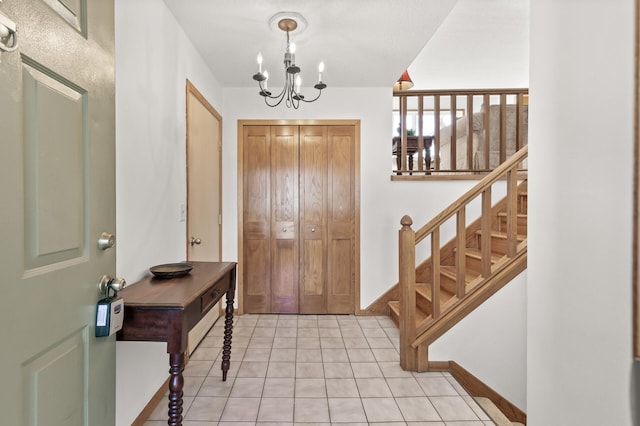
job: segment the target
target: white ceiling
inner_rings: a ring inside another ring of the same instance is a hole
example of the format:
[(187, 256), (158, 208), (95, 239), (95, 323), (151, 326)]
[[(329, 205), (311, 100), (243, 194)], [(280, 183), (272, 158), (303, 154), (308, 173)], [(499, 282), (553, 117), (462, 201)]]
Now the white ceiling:
[(372, 87), (391, 86), (425, 46), (458, 0), (244, 0), (240, 1), (218, 0), (164, 0), (167, 5), (207, 63), (223, 87), (254, 87), (252, 76), (257, 70), (256, 56), (260, 51), (264, 57), (264, 67), (269, 71), (271, 84), (279, 86), (284, 74), (282, 61), (286, 43), (285, 33), (277, 29), (273, 31), (268, 24), (270, 17), (280, 12), (298, 12), (306, 19), (308, 26), (301, 34), (290, 33), (297, 47), (296, 64), (302, 68), (303, 85), (312, 85), (317, 79), (317, 67), (320, 60), (325, 63), (324, 82), (330, 87)]
[(269, 18), (280, 12), (296, 12), (302, 14), (309, 26), (301, 33), (292, 32), (292, 39), (297, 45), (296, 62), (302, 69), (303, 85), (312, 86), (317, 79), (317, 65), (321, 61), (325, 62), (324, 82), (330, 87), (390, 87), (407, 67), (415, 83), (414, 89), (517, 87), (528, 87), (529, 47), (529, 0), (244, 0), (240, 1), (218, 0), (164, 0), (223, 87), (255, 87), (252, 75), (257, 71), (256, 56), (260, 51), (265, 59), (264, 68), (270, 71), (270, 85), (279, 87), (284, 74), (282, 61), (285, 47), (285, 32), (269, 28)]

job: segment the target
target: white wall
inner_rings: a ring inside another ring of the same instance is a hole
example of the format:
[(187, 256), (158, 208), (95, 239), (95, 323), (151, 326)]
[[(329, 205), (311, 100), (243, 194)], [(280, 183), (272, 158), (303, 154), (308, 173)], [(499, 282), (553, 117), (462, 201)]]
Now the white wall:
[(565, 425), (596, 426), (605, 425), (628, 426), (638, 408), (632, 392), (632, 330), (631, 289), (633, 106), (633, 78), (634, 0), (590, 0), (539, 0), (531, 2), (531, 98), (529, 130), (530, 145), (528, 310), (527, 353), (528, 357), (527, 386), (528, 424), (532, 426)]
[(408, 68), (416, 89), (485, 88), (511, 88), (528, 87), (529, 79), (529, 0), (458, 0), (451, 12), (442, 23), (432, 38)]
[[(180, 222), (180, 204), (186, 202), (185, 91), (186, 78), (190, 80), (219, 112), (222, 94), (220, 86), (162, 1), (152, 0), (116, 0), (116, 102), (117, 274), (132, 283), (148, 274), (148, 268), (153, 265), (184, 260), (186, 256), (185, 222)], [(165, 344), (117, 342), (117, 370), (116, 425), (130, 425), (168, 376), (168, 357)]]
[(429, 357), (433, 360), (453, 360), (523, 411), (527, 412), (526, 387), (526, 339), (527, 314), (526, 305), (527, 283), (527, 270), (504, 287), (429, 347)]

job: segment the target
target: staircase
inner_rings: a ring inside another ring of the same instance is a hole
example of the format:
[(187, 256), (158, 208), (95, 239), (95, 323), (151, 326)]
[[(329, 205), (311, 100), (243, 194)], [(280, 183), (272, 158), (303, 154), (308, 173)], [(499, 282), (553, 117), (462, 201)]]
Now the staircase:
[[(399, 299), (388, 302), (390, 316), (398, 324), (400, 331), (400, 359), (403, 370), (424, 371), (429, 369), (428, 346), (525, 269), (527, 258), (527, 184), (526, 175), (520, 172), (523, 161), (527, 158), (529, 148), (525, 146), (483, 179), (473, 188), (432, 220), (416, 231), (411, 228), (413, 221), (408, 215), (401, 219), (402, 228), (399, 232), (399, 255), (400, 277), (398, 288)], [(430, 245), (430, 258), (416, 266), (416, 245), (422, 242)], [(481, 207), (480, 218), (470, 223), (466, 219), (467, 208), (472, 204)], [(441, 229), (451, 226), (454, 221), (455, 236), (445, 244), (440, 243)], [(492, 203), (492, 191), (506, 186), (506, 197)]]

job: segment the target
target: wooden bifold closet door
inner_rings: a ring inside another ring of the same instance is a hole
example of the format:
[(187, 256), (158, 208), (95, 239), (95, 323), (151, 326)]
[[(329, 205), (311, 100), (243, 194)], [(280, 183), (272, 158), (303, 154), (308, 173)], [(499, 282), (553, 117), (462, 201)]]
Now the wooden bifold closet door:
[(354, 125), (244, 125), (242, 139), (242, 278), (244, 309), (246, 313), (354, 313), (357, 267), (356, 196), (356, 130)]

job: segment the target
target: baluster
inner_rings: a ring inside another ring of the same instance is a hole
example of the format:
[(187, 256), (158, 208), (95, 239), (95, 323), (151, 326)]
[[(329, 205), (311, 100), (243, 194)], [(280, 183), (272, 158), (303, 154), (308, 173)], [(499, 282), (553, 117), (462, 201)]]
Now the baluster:
[(466, 121), (467, 133), (467, 168), (470, 170), (476, 169), (473, 160), (474, 153), (473, 138), (473, 95), (469, 94), (467, 97), (466, 115), (467, 117)]
[(440, 170), (440, 148), (441, 144), (440, 135), (440, 95), (434, 95), (434, 147), (435, 167), (435, 171)]
[(450, 153), (450, 170), (457, 170), (457, 128), (456, 124), (457, 118), (457, 96), (454, 94), (450, 96), (450, 112), (451, 130)]
[(439, 318), (441, 314), (440, 301), (440, 257), (440, 228), (438, 227), (432, 232), (431, 239), (432, 263), (432, 316), (434, 320)]
[(490, 127), (490, 95), (485, 93), (484, 98), (484, 111), (483, 118), (484, 140), (484, 165), (485, 169), (489, 170), (491, 168), (490, 159), (491, 140)]
[(516, 152), (522, 148), (524, 141), (523, 125), (524, 109), (524, 95), (520, 92), (517, 96), (516, 124), (516, 146), (515, 150)]
[(517, 206), (518, 199), (517, 192), (517, 166), (515, 166), (507, 172), (507, 250), (507, 256), (511, 258), (516, 256), (517, 249), (517, 215), (518, 211)]
[(397, 154), (401, 156), (401, 170), (404, 171), (408, 170), (407, 161), (407, 102), (407, 97), (403, 95), (400, 99), (400, 103), (401, 141), (401, 148), (399, 154)]
[(456, 262), (456, 296), (460, 299), (464, 297), (466, 292), (466, 213), (464, 205), (457, 214), (457, 239)]
[(417, 161), (418, 165), (417, 170), (422, 172), (424, 169), (424, 146), (423, 123), (423, 103), (424, 101), (423, 96), (419, 96), (418, 99), (418, 132)]
[(491, 272), (491, 256), (492, 252), (491, 243), (491, 216), (490, 214), (492, 206), (491, 193), (491, 186), (488, 186), (482, 193), (481, 239), (481, 273), (483, 277), (488, 277)]
[(507, 143), (506, 139), (507, 131), (507, 113), (506, 94), (500, 94), (500, 135), (499, 164), (503, 164), (506, 160)]

